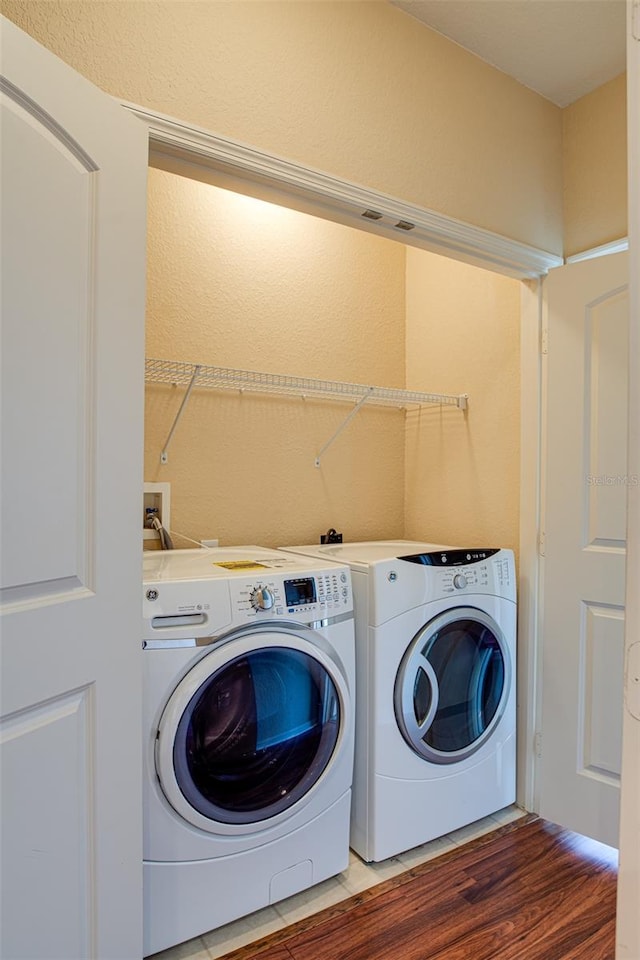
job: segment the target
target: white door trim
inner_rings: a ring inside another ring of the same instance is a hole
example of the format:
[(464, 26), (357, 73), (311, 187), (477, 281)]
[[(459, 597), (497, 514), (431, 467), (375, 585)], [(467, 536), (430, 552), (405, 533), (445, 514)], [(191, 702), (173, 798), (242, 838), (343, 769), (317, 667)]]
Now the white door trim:
[[(564, 263), (562, 257), (426, 209), (259, 150), (253, 147), (125, 101), (118, 102), (148, 125), (151, 161), (164, 168), (185, 171), (185, 166), (199, 180), (207, 169), (217, 174), (215, 182), (222, 186), (231, 182), (236, 190), (250, 193), (351, 225), (412, 245), (519, 279), (535, 278)], [(371, 220), (371, 214), (380, 216)]]
[[(637, 486), (628, 484), (627, 535), (625, 662), (625, 692), (623, 722), (622, 792), (620, 814), (620, 859), (617, 897), (616, 960), (632, 960), (640, 955), (640, 917), (637, 907), (640, 900), (639, 840), (640, 832), (640, 685), (632, 651), (638, 652), (640, 628), (640, 495)], [(640, 0), (627, 0), (627, 88), (629, 251), (629, 295), (630, 299), (629, 374), (628, 475), (640, 477), (640, 283), (638, 277), (640, 266), (640, 127), (637, 120), (640, 107)]]
[(520, 368), (521, 378), (520, 409), (521, 425), (519, 566), (518, 589), (518, 696), (517, 803), (529, 811), (536, 811), (538, 807), (536, 780), (537, 766), (536, 734), (539, 727), (540, 707), (540, 677), (542, 645), (538, 637), (541, 561), (544, 550), (542, 525), (542, 440), (543, 358), (544, 350), (543, 335), (542, 282), (538, 280), (521, 283), (521, 349)]
[(581, 252), (567, 257), (565, 262), (568, 264), (625, 251), (629, 249), (629, 237), (624, 237), (619, 239)]

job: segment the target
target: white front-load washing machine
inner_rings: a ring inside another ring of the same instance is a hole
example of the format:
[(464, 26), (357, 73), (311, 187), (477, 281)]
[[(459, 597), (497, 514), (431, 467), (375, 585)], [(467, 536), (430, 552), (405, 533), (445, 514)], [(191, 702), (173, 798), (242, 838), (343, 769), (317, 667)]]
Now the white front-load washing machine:
[(257, 910), (341, 872), (348, 864), (350, 810), (353, 767), (355, 659), (352, 587), (349, 567), (252, 546), (204, 550), (156, 551), (145, 554), (143, 594), (144, 768), (144, 953), (145, 957)]
[(356, 620), (356, 738), (351, 835), (351, 846), (365, 861), (379, 861), (487, 816), (514, 802), (516, 758), (516, 588), (513, 552), (507, 549), (459, 549), (407, 540), (286, 547), (285, 551), (344, 562), (351, 566)]

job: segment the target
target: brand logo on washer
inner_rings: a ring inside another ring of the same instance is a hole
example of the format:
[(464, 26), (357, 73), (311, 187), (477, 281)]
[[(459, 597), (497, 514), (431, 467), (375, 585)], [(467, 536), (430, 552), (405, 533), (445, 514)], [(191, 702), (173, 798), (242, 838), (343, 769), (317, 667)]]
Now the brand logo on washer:
[(151, 601), (155, 601), (158, 597), (158, 592), (156, 589), (150, 588), (152, 589), (147, 590), (146, 595), (147, 600)]

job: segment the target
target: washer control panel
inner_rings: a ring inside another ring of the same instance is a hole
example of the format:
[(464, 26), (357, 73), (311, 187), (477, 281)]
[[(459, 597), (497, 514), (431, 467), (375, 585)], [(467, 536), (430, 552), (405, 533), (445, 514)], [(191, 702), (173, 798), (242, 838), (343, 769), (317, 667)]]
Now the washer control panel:
[(270, 570), (265, 577), (230, 582), (235, 619), (288, 619), (307, 622), (324, 619), (351, 611), (353, 604), (349, 570), (337, 569), (301, 576), (274, 575)]

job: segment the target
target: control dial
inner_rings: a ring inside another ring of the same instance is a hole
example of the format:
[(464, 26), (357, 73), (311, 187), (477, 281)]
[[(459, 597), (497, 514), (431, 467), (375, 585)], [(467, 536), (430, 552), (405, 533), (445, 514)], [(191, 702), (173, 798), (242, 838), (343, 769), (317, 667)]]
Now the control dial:
[(268, 587), (260, 585), (255, 587), (250, 594), (250, 601), (253, 608), (257, 610), (263, 609), (266, 610), (272, 608), (275, 600), (273, 592)]
[(455, 588), (461, 589), (467, 586), (467, 581), (466, 577), (462, 574), (457, 574), (454, 576), (453, 583)]

